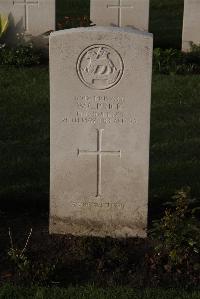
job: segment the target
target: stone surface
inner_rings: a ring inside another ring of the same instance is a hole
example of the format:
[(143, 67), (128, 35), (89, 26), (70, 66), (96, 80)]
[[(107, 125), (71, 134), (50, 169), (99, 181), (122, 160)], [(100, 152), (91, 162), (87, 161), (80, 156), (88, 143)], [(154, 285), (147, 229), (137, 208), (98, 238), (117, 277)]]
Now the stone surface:
[(98, 26), (116, 26), (123, 27), (127, 26), (141, 30), (148, 31), (149, 21), (149, 0), (91, 0), (90, 9), (90, 18), (92, 22)]
[(191, 47), (191, 41), (195, 44), (200, 44), (200, 0), (185, 0), (184, 3), (184, 11), (183, 26), (182, 45), (182, 50), (185, 51), (189, 51)]
[(66, 234), (121, 237), (146, 236), (148, 196), (149, 140), (150, 122), (150, 105), (152, 61), (152, 35), (128, 28), (124, 29), (115, 27), (95, 27), (59, 31), (50, 35), (50, 43), (51, 129), (51, 152), (50, 233)]
[(0, 13), (4, 15), (9, 15), (9, 28), (7, 36), (8, 41), (15, 43), (16, 41), (16, 35), (19, 34), (31, 35), (35, 37), (40, 35), (46, 32), (51, 30), (55, 30), (55, 0), (0, 0)]

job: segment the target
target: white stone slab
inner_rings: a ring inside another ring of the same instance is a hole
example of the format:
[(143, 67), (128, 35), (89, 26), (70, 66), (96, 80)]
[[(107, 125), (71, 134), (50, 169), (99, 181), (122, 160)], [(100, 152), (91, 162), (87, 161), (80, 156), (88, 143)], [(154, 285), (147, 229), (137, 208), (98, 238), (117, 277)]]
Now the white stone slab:
[(200, 44), (200, 0), (185, 0), (184, 3), (184, 11), (183, 26), (182, 45), (182, 50), (185, 51), (189, 51), (191, 47), (191, 41), (195, 44)]
[(50, 35), (50, 43), (51, 129), (51, 152), (50, 233), (66, 234), (121, 237), (146, 236), (148, 195), (149, 140), (150, 122), (151, 77), (152, 67), (152, 35), (128, 28), (124, 29), (115, 27), (95, 27), (59, 31)]
[(0, 13), (4, 15), (9, 15), (9, 20), (8, 41), (14, 41), (17, 33), (23, 33), (34, 36), (38, 36), (46, 32), (51, 30), (55, 30), (55, 0), (0, 0)]
[(92, 22), (98, 26), (115, 26), (124, 27), (128, 26), (134, 28), (144, 31), (148, 31), (149, 21), (149, 0), (91, 0), (90, 9), (90, 18)]

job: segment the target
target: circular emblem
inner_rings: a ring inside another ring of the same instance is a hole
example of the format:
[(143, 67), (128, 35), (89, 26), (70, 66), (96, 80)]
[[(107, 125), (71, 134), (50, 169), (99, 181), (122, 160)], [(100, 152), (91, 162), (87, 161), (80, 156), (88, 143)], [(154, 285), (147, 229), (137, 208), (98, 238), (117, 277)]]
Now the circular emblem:
[(115, 50), (109, 46), (100, 44), (98, 45), (94, 45), (87, 48), (81, 53), (78, 59), (77, 64), (77, 72), (80, 79), (85, 85), (93, 89), (102, 90), (110, 88), (117, 84), (121, 78), (123, 73), (124, 67), (122, 59), (119, 53)]

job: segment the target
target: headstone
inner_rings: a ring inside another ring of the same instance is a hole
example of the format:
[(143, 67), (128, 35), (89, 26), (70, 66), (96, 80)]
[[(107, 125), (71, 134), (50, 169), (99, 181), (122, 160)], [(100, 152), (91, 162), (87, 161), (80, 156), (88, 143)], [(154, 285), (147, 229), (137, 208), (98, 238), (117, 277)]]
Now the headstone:
[(191, 42), (198, 45), (200, 44), (200, 0), (185, 0), (184, 3), (184, 13), (183, 26), (182, 45), (182, 50), (185, 51), (190, 51), (191, 47)]
[(9, 29), (7, 35), (7, 42), (15, 43), (17, 39), (16, 38), (21, 34), (23, 34), (35, 37), (39, 36), (50, 30), (55, 30), (55, 0), (0, 0), (0, 13), (4, 15), (9, 15)]
[(148, 196), (149, 140), (152, 58), (152, 35), (128, 28), (124, 29), (115, 27), (94, 27), (59, 31), (50, 35), (50, 74), (51, 98), (50, 102), (51, 110), (51, 148), (50, 233), (65, 234), (121, 237), (146, 236)]
[(148, 31), (149, 21), (149, 0), (91, 0), (90, 9), (90, 18), (92, 22), (98, 26), (111, 26), (126, 27), (126, 26), (138, 29), (144, 31)]

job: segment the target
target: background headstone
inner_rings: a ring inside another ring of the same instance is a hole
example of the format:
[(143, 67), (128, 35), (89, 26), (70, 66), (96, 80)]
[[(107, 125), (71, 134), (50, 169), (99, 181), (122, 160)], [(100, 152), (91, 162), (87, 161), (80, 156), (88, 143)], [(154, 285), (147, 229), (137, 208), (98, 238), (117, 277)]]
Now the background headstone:
[(195, 44), (200, 44), (200, 0), (185, 0), (184, 3), (184, 10), (183, 27), (182, 46), (182, 50), (185, 51), (189, 51), (191, 47), (191, 41)]
[(90, 9), (90, 18), (92, 22), (98, 26), (115, 26), (124, 27), (128, 26), (134, 28), (144, 31), (148, 31), (149, 21), (149, 0), (91, 0)]
[(6, 35), (6, 40), (10, 43), (15, 43), (17, 39), (17, 35), (22, 34), (35, 37), (39, 36), (50, 30), (55, 30), (55, 0), (0, 0), (0, 13), (4, 15), (9, 15), (9, 27), (8, 32)]
[(94, 27), (85, 29), (73, 29), (56, 32), (50, 35), (50, 66), (51, 106), (51, 177), (50, 232), (61, 234), (87, 235), (121, 237), (146, 236), (148, 196), (149, 140), (150, 122), (151, 75), (152, 71), (152, 35), (128, 28), (124, 29), (115, 27)]

